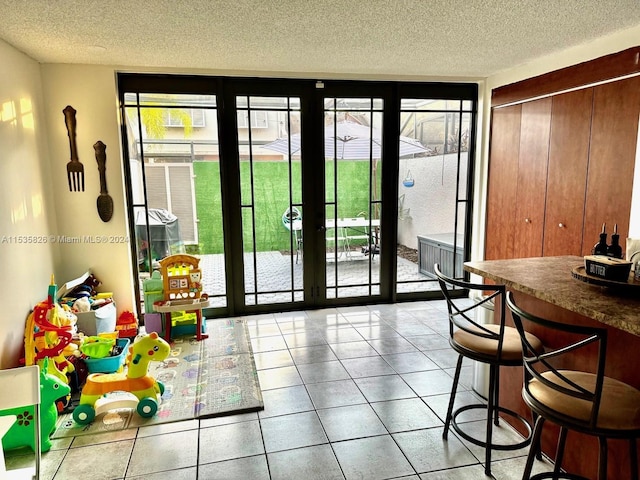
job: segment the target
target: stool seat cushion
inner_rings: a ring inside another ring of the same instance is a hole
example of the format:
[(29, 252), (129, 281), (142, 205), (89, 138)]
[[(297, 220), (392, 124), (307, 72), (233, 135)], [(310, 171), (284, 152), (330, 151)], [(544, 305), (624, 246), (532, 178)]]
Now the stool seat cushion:
[[(604, 377), (604, 383), (596, 427), (605, 430), (640, 430), (640, 391), (630, 385), (609, 377)], [(591, 401), (575, 398), (545, 385), (537, 379), (532, 379), (529, 383), (528, 388), (530, 395), (537, 401), (549, 408), (567, 416), (586, 422), (590, 420), (593, 405)], [(595, 391), (596, 375), (587, 372), (559, 370), (559, 372), (571, 381), (592, 392)], [(569, 384), (560, 378), (552, 370), (542, 373), (543, 377), (558, 385), (574, 390)]]
[[(489, 356), (497, 356), (498, 343), (497, 339), (487, 338), (462, 330), (454, 331), (453, 340), (465, 349)], [(517, 330), (513, 327), (505, 326), (503, 335), (502, 354), (501, 359), (508, 361), (515, 361), (522, 360), (522, 345), (520, 337)], [(543, 347), (542, 342), (532, 334), (526, 333), (526, 338), (537, 351), (542, 351)], [(494, 324), (488, 324), (483, 326), (497, 335), (500, 329), (500, 325)], [(482, 332), (478, 329), (479, 334)]]

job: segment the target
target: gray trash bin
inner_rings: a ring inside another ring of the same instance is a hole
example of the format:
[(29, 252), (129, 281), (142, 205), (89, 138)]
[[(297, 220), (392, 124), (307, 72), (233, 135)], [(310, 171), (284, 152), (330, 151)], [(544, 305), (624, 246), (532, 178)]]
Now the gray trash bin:
[[(474, 362), (473, 367), (472, 389), (481, 396), (486, 399), (488, 398), (490, 372), (489, 365), (481, 362)], [(481, 324), (491, 324), (494, 320), (494, 305), (492, 301), (484, 303), (480, 308), (476, 309), (477, 315), (476, 321)], [(485, 297), (481, 297), (480, 300)]]

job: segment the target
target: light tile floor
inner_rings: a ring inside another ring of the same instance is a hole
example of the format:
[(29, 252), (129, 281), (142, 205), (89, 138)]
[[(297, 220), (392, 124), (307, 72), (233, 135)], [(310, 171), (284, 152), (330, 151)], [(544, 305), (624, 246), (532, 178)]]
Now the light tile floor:
[[(443, 425), (456, 358), (447, 341), (446, 307), (444, 301), (432, 301), (294, 312), (247, 317), (265, 405), (261, 412), (132, 429), (113, 433), (56, 440), (52, 450), (43, 455), (43, 480), (103, 480), (111, 479), (180, 480), (341, 479), (471, 480), (484, 479), (484, 450), (460, 440), (452, 431), (447, 441), (442, 440)], [(526, 453), (526, 449), (513, 452), (495, 452), (491, 470), (496, 480), (521, 479)], [(478, 401), (472, 387), (472, 365), (468, 362), (464, 367), (457, 403)], [(7, 468), (25, 467), (33, 456), (11, 455), (7, 459)], [(470, 430), (482, 431), (483, 423), (477, 413), (462, 419)], [(496, 434), (510, 439), (518, 434), (503, 423)], [(549, 469), (548, 462), (536, 462), (534, 472)]]

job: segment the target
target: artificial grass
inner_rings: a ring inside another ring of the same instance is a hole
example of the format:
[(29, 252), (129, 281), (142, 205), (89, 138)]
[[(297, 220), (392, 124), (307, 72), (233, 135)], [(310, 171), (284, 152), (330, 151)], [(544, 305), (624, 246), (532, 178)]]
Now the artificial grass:
[[(289, 232), (282, 223), (282, 215), (289, 206), (290, 199), (289, 194), (291, 184), (292, 204), (301, 204), (301, 181), (300, 162), (292, 162), (291, 167), (291, 183), (289, 179), (289, 163), (281, 161), (258, 161), (253, 163), (253, 167), (248, 161), (241, 161), (240, 167), (241, 177), (241, 193), (243, 240), (245, 251), (251, 251), (255, 241), (255, 251), (289, 250), (291, 246)], [(198, 221), (199, 251), (202, 254), (224, 253), (219, 161), (196, 161), (194, 163), (196, 207)], [(337, 165), (337, 217), (354, 217), (364, 211), (368, 216), (369, 204), (369, 162), (360, 160), (340, 160)], [(327, 203), (333, 202), (334, 171), (331, 161), (327, 161), (325, 179), (328, 193), (324, 196)], [(327, 216), (332, 216), (334, 206), (328, 205)]]

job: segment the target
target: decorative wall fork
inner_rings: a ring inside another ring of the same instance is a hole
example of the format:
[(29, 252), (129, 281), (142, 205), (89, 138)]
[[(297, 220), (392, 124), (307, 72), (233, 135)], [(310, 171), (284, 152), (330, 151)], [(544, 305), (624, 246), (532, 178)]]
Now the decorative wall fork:
[(69, 188), (70, 191), (84, 191), (84, 167), (78, 158), (76, 142), (76, 110), (69, 105), (63, 110), (70, 146), (70, 161), (66, 164)]

